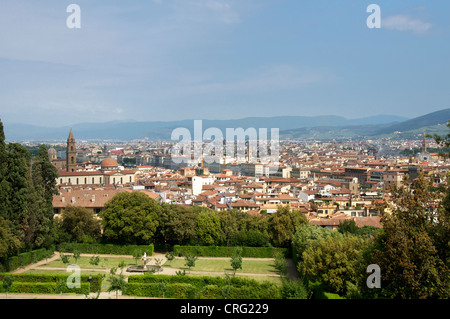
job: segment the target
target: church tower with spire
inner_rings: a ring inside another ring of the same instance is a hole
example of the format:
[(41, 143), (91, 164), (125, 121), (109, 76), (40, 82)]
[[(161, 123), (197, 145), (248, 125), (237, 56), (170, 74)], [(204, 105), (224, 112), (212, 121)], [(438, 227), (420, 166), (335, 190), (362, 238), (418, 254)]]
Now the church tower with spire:
[(76, 154), (76, 150), (75, 141), (72, 130), (71, 128), (70, 131), (69, 136), (67, 140), (66, 161), (66, 168), (67, 172), (75, 172), (77, 167), (76, 158), (77, 158)]

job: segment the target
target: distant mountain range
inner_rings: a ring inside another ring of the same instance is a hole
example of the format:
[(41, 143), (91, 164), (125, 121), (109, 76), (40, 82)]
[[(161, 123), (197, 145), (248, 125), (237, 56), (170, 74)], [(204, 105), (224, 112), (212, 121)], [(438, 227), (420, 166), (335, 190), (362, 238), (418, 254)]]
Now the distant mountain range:
[[(346, 138), (386, 137), (390, 135), (404, 137), (424, 132), (431, 133), (441, 133), (446, 128), (444, 124), (450, 119), (450, 109), (446, 109), (411, 119), (399, 116), (382, 115), (353, 119), (349, 119), (339, 116), (289, 116), (267, 117), (251, 117), (233, 120), (202, 120), (203, 130), (211, 127), (215, 127), (221, 130), (225, 136), (227, 128), (268, 128), (279, 128), (281, 138), (311, 138), (323, 140)], [(67, 126), (52, 128), (16, 123), (3, 123), (7, 141), (65, 141), (71, 127), (77, 140), (130, 140), (147, 138), (151, 140), (170, 140), (172, 131), (176, 128), (183, 127), (193, 131), (194, 120), (169, 121), (150, 121), (146, 122), (130, 121), (117, 121), (102, 123), (83, 123)]]

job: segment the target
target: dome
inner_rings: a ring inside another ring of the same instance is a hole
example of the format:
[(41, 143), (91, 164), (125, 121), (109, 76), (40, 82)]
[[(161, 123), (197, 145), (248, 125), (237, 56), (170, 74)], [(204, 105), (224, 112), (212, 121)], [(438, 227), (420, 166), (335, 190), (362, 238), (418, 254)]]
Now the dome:
[(51, 155), (56, 155), (57, 153), (57, 151), (52, 147), (48, 149), (48, 154)]
[(111, 158), (107, 158), (101, 162), (101, 167), (118, 167), (118, 165), (117, 161)]

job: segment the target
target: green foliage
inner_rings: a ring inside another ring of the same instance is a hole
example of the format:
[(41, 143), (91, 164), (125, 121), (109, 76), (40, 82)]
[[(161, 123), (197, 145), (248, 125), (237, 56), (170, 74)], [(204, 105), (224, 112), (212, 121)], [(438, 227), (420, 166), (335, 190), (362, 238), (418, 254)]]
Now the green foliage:
[(231, 259), (230, 263), (232, 268), (234, 272), (234, 274), (236, 273), (237, 269), (242, 269), (242, 249), (240, 248), (236, 248), (232, 256), (231, 255)]
[(340, 222), (338, 228), (337, 227), (338, 232), (342, 233), (343, 234), (348, 233), (353, 234), (357, 234), (359, 230), (358, 226), (357, 226), (355, 221), (352, 219), (350, 220), (345, 220), (342, 222)]
[(103, 230), (103, 237), (109, 241), (118, 244), (147, 244), (152, 241), (159, 223), (158, 218), (161, 212), (161, 206), (154, 200), (145, 194), (140, 192), (121, 192), (106, 203), (100, 217), (102, 218)]
[(300, 261), (304, 258), (302, 256), (304, 251), (310, 247), (315, 245), (319, 242), (328, 238), (333, 237), (341, 237), (342, 235), (338, 232), (333, 231), (319, 226), (309, 224), (305, 224), (298, 227), (292, 239), (293, 253), (298, 261)]
[(364, 261), (363, 253), (370, 246), (371, 240), (362, 237), (348, 234), (341, 237), (330, 237), (324, 240), (318, 241), (316, 245), (310, 246), (303, 252), (301, 261), (298, 266), (299, 271), (303, 276), (309, 280), (323, 283), (325, 290), (331, 292), (341, 294), (346, 294), (347, 282), (359, 285), (366, 276), (365, 271), (367, 266)]
[(4, 258), (8, 256), (12, 255), (21, 247), (21, 243), (18, 238), (14, 234), (14, 230), (12, 222), (1, 217), (0, 218), (0, 258)]
[(281, 276), (286, 275), (287, 273), (287, 262), (283, 253), (277, 252), (274, 257), (275, 257), (275, 267), (279, 272)]
[(220, 231), (221, 228), (220, 219), (216, 213), (216, 212), (207, 210), (209, 211), (203, 211), (199, 213), (197, 217), (196, 222), (195, 230), (198, 237), (201, 242), (207, 245), (212, 245), (220, 243), (221, 236)]
[(22, 253), (16, 256), (12, 256), (7, 258), (5, 263), (5, 267), (8, 271), (12, 271), (20, 267), (24, 267), (31, 263), (37, 262), (45, 258), (49, 257), (53, 254), (54, 250), (51, 246), (50, 249), (41, 248), (33, 251)]
[(220, 277), (196, 276), (176, 276), (164, 275), (144, 276), (134, 275), (129, 277), (127, 288), (124, 294), (128, 295), (154, 297), (162, 297), (162, 293), (159, 284), (163, 279), (167, 284), (167, 290), (164, 296), (168, 298), (191, 299), (196, 298), (205, 299), (224, 298), (224, 288), (227, 287), (227, 298), (238, 299), (274, 299), (281, 298), (281, 288), (271, 283), (260, 283), (251, 279), (235, 277), (228, 279)]
[(100, 262), (100, 257), (98, 256), (92, 256), (89, 261), (90, 264), (93, 265), (98, 265)]
[[(57, 283), (51, 282), (15, 282), (8, 288), (8, 292), (13, 293), (25, 293), (48, 294), (54, 294), (61, 293), (61, 287)], [(81, 283), (79, 288), (68, 288), (66, 284), (62, 292), (65, 293), (88, 294), (90, 293), (90, 283)], [(5, 292), (5, 288), (2, 286), (1, 292)]]
[(154, 251), (154, 244), (144, 245), (124, 245), (102, 244), (96, 244), (74, 243), (62, 243), (57, 246), (58, 251), (63, 252), (73, 252), (76, 250), (81, 253), (90, 254), (104, 254), (125, 255), (129, 255), (133, 256), (136, 250), (147, 253), (147, 256), (152, 256)]
[(172, 245), (178, 243), (187, 243), (196, 240), (197, 236), (196, 231), (195, 233), (196, 220), (198, 212), (192, 207), (188, 207), (174, 204), (169, 204), (163, 203), (161, 206), (161, 212), (159, 216), (159, 226), (155, 236), (158, 241), (168, 245)]
[(391, 190), (392, 196), (389, 204), (390, 213), (382, 212), (383, 235), (378, 238), (377, 245), (372, 254), (372, 263), (378, 264), (382, 271), (382, 295), (389, 298), (448, 298), (450, 291), (449, 259), (441, 259), (448, 254), (449, 230), (448, 221), (449, 213), (445, 206), (445, 200), (439, 205), (442, 198), (448, 195), (430, 191), (432, 182), (426, 179), (422, 170), (411, 185), (407, 179), (402, 185)]
[(195, 256), (189, 254), (185, 256), (185, 267), (186, 265), (189, 269), (190, 271), (191, 267), (195, 267), (195, 263), (198, 258)]
[[(180, 255), (195, 254), (199, 256), (206, 257), (231, 257), (236, 247), (212, 246), (187, 246), (173, 245), (173, 251), (176, 256)], [(285, 256), (288, 254), (288, 250), (284, 248), (268, 247), (239, 247), (242, 248), (242, 257), (267, 258), (273, 258), (276, 252), (282, 252)]]
[(69, 241), (83, 242), (87, 236), (96, 240), (100, 239), (101, 235), (101, 223), (92, 210), (87, 209), (79, 206), (70, 206), (65, 207), (62, 213), (61, 219), (58, 223), (58, 226), (65, 232), (69, 235), (68, 240)]
[[(30, 284), (45, 283), (51, 283), (55, 284), (55, 288), (58, 282), (62, 282), (67, 283), (67, 278), (71, 275), (67, 274), (36, 274), (22, 273), (16, 274), (4, 273), (0, 273), (0, 281), (3, 281), (5, 277), (9, 275), (14, 277), (14, 283), (26, 283)], [(101, 285), (103, 278), (101, 275), (81, 275), (80, 280), (82, 284), (89, 284), (90, 292), (96, 292), (101, 290)], [(66, 289), (64, 292), (74, 292)]]
[(302, 280), (299, 279), (295, 280), (291, 280), (284, 278), (282, 282), (281, 295), (282, 299), (308, 299), (309, 296), (308, 291), (304, 284)]
[(290, 248), (292, 239), (295, 233), (297, 228), (308, 223), (306, 216), (301, 212), (297, 210), (290, 211), (289, 206), (279, 206), (276, 213), (271, 214), (269, 218), (269, 232), (273, 246)]

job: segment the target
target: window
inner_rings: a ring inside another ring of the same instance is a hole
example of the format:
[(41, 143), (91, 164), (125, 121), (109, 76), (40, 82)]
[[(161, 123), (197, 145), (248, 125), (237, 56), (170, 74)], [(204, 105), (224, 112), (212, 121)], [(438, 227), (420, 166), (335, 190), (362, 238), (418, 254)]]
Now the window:
[(71, 157), (71, 164), (74, 164), (74, 157)]
[(84, 184), (87, 184), (87, 178), (84, 178)]

